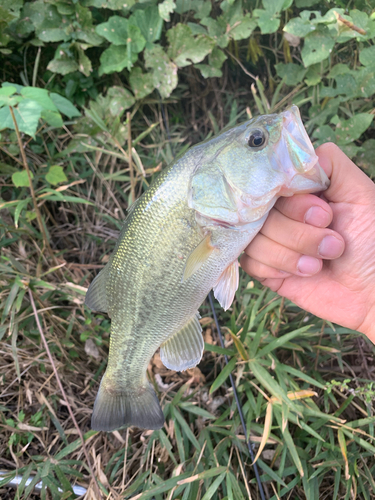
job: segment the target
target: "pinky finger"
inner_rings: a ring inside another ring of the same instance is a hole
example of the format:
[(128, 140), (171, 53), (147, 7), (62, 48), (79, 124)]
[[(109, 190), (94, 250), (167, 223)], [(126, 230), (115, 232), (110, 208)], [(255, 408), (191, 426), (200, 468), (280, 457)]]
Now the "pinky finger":
[(246, 254), (243, 254), (240, 259), (240, 264), (243, 269), (248, 274), (255, 279), (262, 282), (266, 279), (283, 279), (293, 275), (292, 274), (273, 268), (253, 259)]

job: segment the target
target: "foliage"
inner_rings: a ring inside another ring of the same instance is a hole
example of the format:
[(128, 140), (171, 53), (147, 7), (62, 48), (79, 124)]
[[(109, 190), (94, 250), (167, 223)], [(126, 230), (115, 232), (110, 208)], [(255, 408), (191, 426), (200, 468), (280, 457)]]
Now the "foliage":
[[(275, 68), (272, 72), (268, 66), (268, 82), (271, 90), (279, 76), (286, 86), (297, 87), (295, 97), (305, 95), (303, 102), (311, 102), (308, 127), (319, 144), (331, 139), (342, 147), (349, 156), (363, 158), (362, 165), (368, 167), (367, 157), (373, 152), (372, 142), (355, 143), (371, 126), (373, 117), (371, 99), (375, 91), (375, 64), (373, 40), (375, 36), (375, 16), (364, 1), (356, 0), (349, 12), (339, 4), (322, 11), (318, 2), (306, 1), (295, 2), (300, 9), (295, 12), (292, 0), (267, 0), (261, 9), (255, 0), (226, 0), (222, 2), (198, 1), (173, 1), (137, 3), (133, 0), (126, 3), (111, 1), (104, 4), (91, 0), (80, 2), (58, 2), (54, 4), (46, 0), (19, 2), (3, 2), (0, 49), (3, 54), (15, 53), (24, 46), (45, 47), (47, 43), (55, 50), (44, 64), (52, 76), (65, 75), (63, 79), (53, 78), (59, 90), (83, 105), (84, 95), (80, 89), (91, 87), (89, 94), (95, 98), (95, 83), (99, 86), (100, 76), (120, 72), (127, 96), (128, 107), (157, 91), (161, 98), (168, 98), (176, 88), (184, 68), (190, 66), (199, 70), (203, 78), (221, 77), (228, 55), (233, 56), (248, 45), (246, 58), (253, 67), (265, 53), (261, 35), (284, 34), (278, 43), (282, 45), (284, 61), (279, 60), (278, 50), (266, 54)], [(358, 55), (348, 64), (344, 61), (354, 52)]]
[[(0, 335), (2, 354), (0, 361), (0, 390), (3, 396), (0, 408), (0, 463), (12, 473), (0, 481), (0, 496), (6, 498), (5, 485), (16, 471), (25, 478), (18, 488), (18, 498), (28, 498), (34, 484), (41, 480), (43, 498), (71, 498), (71, 483), (81, 482), (92, 492), (94, 475), (104, 497), (172, 499), (241, 499), (256, 495), (256, 485), (228, 377), (232, 370), (262, 477), (271, 498), (375, 498), (374, 386), (373, 381), (374, 349), (355, 333), (315, 319), (243, 275), (232, 310), (218, 311), (226, 336), (226, 349), (218, 346), (208, 308), (203, 306), (201, 322), (207, 346), (200, 368), (180, 375), (164, 369), (156, 354), (149, 372), (162, 399), (167, 425), (159, 431), (128, 430), (106, 435), (89, 431), (89, 417), (108, 351), (109, 318), (84, 310), (83, 299), (88, 283), (108, 259), (127, 208), (177, 152), (226, 126), (255, 114), (277, 112), (292, 102), (300, 106), (306, 126), (316, 145), (332, 139), (374, 177), (375, 12), (366, 0), (352, 0), (349, 11), (341, 0), (325, 3), (312, 0), (173, 0), (139, 2), (135, 0), (29, 1), (0, 1), (0, 50), (4, 80), (0, 89)], [(42, 340), (44, 334), (68, 396), (61, 394)], [(78, 423), (78, 430), (66, 408), (71, 405)], [(85, 449), (76, 432), (83, 430)], [(224, 365), (223, 354), (230, 356), (229, 366)], [(34, 298), (38, 312), (36, 317), (30, 297)], [(34, 477), (32, 485), (26, 486), (27, 477)]]

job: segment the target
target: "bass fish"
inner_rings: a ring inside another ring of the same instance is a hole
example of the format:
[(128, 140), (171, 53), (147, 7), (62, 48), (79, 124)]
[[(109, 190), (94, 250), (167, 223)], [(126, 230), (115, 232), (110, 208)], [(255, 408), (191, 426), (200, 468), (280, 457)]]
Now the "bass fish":
[(212, 288), (215, 296), (225, 310), (230, 307), (239, 283), (238, 257), (260, 230), (278, 197), (326, 190), (330, 182), (321, 168), (296, 106), (281, 113), (256, 117), (191, 148), (172, 163), (130, 208), (113, 253), (107, 264), (90, 285), (85, 300), (86, 305), (93, 310), (108, 313), (111, 319), (110, 349), (107, 369), (101, 381), (92, 416), (92, 429), (108, 431), (131, 425), (147, 429), (158, 429), (164, 425), (164, 416), (155, 392), (147, 377), (147, 366), (158, 347), (163, 365), (172, 370), (181, 371), (194, 367), (200, 362), (204, 347), (198, 309)]

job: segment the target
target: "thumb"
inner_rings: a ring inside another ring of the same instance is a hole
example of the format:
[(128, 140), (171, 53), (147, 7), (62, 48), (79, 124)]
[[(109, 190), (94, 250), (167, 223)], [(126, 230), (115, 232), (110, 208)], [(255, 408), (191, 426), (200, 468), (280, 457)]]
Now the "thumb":
[(339, 147), (332, 143), (325, 143), (317, 148), (316, 153), (319, 158), (319, 163), (330, 179), (331, 183), (329, 187), (324, 193), (324, 197), (329, 201), (336, 203), (340, 202), (347, 203), (365, 203), (372, 200), (373, 202), (374, 184), (368, 176), (363, 172), (343, 153)]

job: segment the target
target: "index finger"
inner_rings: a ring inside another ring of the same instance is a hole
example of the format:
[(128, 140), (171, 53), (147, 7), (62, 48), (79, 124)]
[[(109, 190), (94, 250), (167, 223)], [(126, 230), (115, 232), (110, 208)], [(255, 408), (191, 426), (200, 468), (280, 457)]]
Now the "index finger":
[(317, 227), (326, 227), (331, 223), (333, 215), (332, 210), (328, 203), (313, 194), (297, 194), (289, 198), (285, 197), (280, 197), (275, 204), (275, 208), (285, 216), (293, 220), (300, 222), (304, 222)]

